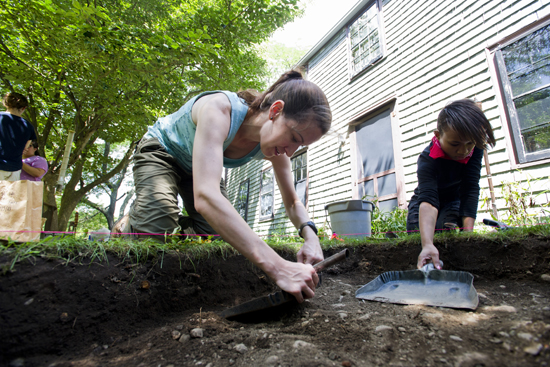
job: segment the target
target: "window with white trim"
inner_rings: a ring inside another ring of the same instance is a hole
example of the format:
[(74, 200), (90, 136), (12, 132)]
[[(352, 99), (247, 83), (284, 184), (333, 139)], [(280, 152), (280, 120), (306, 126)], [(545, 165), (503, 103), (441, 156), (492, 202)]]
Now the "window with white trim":
[(265, 220), (274, 218), (274, 181), (273, 168), (265, 169), (261, 174), (260, 201), (260, 220)]
[(349, 48), (349, 58), (350, 78), (355, 76), (378, 60), (382, 58), (383, 54), (383, 47), (381, 35), (381, 21), (379, 0), (375, 0), (370, 3), (361, 16), (354, 21), (348, 28)]
[(237, 198), (236, 208), (242, 218), (247, 222), (248, 207), (249, 185), (249, 178), (240, 183), (238, 191)]
[(292, 169), (294, 181), (294, 186), (297, 194), (304, 206), (306, 206), (307, 202), (307, 177), (308, 179), (307, 170), (307, 151), (304, 152), (295, 156), (291, 159), (292, 163)]
[(498, 49), (495, 55), (496, 65), (499, 75), (509, 120), (513, 142), (518, 163), (530, 162), (550, 157), (550, 25), (546, 25), (519, 39)]

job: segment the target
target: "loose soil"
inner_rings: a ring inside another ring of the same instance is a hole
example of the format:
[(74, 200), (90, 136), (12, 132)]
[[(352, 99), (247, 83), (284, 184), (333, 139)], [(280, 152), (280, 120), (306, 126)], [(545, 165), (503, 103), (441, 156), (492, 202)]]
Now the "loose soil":
[[(352, 249), (347, 261), (323, 272), (321, 286), (317, 289), (316, 297), (301, 304), (264, 312), (262, 319), (229, 321), (218, 316), (223, 309), (266, 294), (277, 289), (268, 278), (241, 256), (211, 256), (207, 259), (190, 259), (166, 253), (139, 265), (109, 255), (108, 262), (76, 263), (37, 257), (17, 264), (14, 271), (0, 276), (0, 366), (11, 366), (235, 366), (547, 366), (550, 362), (550, 284), (541, 275), (550, 273), (550, 238), (532, 238), (514, 242), (472, 241), (458, 237), (438, 246), (447, 270), (463, 270), (473, 273), (480, 303), (476, 311), (361, 301), (354, 296), (357, 289), (385, 271), (414, 269), (419, 245), (392, 244), (366, 245)], [(189, 337), (192, 329), (203, 329), (203, 337)], [(0, 257), (0, 265), (8, 263), (11, 259)], [(325, 257), (334, 254), (336, 250), (326, 252)]]

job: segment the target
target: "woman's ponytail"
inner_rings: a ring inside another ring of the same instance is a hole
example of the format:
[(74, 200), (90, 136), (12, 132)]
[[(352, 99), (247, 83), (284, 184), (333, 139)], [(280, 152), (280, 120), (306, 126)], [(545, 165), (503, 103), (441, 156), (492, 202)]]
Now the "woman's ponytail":
[(324, 134), (330, 129), (332, 117), (327, 98), (320, 88), (315, 84), (304, 79), (301, 70), (297, 69), (293, 69), (283, 73), (272, 86), (262, 93), (250, 90), (242, 91), (237, 94), (249, 104), (250, 114), (255, 114), (259, 112), (267, 110), (275, 101), (280, 100), (284, 101), (285, 105), (282, 112), (286, 118), (294, 120), (299, 123), (314, 121)]

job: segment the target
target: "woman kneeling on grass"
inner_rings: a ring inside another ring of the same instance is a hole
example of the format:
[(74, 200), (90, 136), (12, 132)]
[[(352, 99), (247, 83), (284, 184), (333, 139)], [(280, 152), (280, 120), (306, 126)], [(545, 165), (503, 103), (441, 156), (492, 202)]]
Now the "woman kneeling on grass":
[[(294, 189), (290, 158), (298, 148), (318, 141), (330, 128), (332, 116), (326, 96), (317, 85), (303, 79), (300, 71), (289, 71), (281, 76), (277, 82), (263, 93), (250, 90), (237, 93), (222, 91), (205, 92), (190, 100), (175, 113), (160, 119), (150, 128), (138, 145), (134, 159), (134, 175), (136, 199), (130, 211), (129, 223), (131, 232), (144, 233), (172, 233), (179, 225), (185, 234), (218, 234), (273, 279), (279, 287), (295, 296), (299, 302), (312, 297), (319, 278), (311, 265), (323, 260), (323, 255), (315, 228)], [(255, 234), (234, 208), (228, 199), (222, 176), (223, 167), (233, 168), (243, 165), (253, 159), (268, 159), (272, 164), (287, 214), (305, 241), (297, 256), (299, 262), (286, 261)], [(178, 192), (182, 198), (189, 217), (179, 218), (180, 209), (177, 204)]]
[(417, 267), (421, 268), (431, 260), (435, 268), (441, 269), (438, 250), (433, 243), (434, 231), (457, 226), (468, 232), (473, 230), (478, 204), (480, 187), (479, 183), (483, 150), (487, 148), (487, 142), (494, 148), (495, 142), (491, 125), (479, 107), (471, 100), (465, 99), (450, 103), (439, 114), (432, 142), (419, 156), (417, 166), (418, 185), (408, 206), (407, 231), (420, 230), (422, 250), (418, 258)]

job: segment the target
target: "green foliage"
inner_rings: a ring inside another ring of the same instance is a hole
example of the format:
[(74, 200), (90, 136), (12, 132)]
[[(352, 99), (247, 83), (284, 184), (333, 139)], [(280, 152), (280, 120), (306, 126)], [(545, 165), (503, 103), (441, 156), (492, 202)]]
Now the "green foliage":
[(262, 44), (261, 51), (267, 63), (267, 73), (266, 84), (271, 84), (277, 80), (281, 74), (295, 66), (300, 59), (306, 54), (309, 48), (301, 47), (290, 47), (280, 43), (272, 41)]
[(73, 213), (71, 217), (71, 221), (74, 221), (74, 216), (77, 211), (79, 214), (79, 219), (77, 227), (77, 236), (82, 236), (83, 238), (87, 238), (87, 233), (90, 231), (97, 230), (103, 228), (108, 228), (108, 224), (106, 218), (102, 213), (83, 204), (79, 204), (76, 209)]
[(288, 248), (289, 246), (294, 249), (299, 249), (303, 243), (303, 239), (297, 235), (297, 232), (290, 234), (287, 233), (285, 224), (280, 226), (269, 231), (269, 235), (264, 236), (260, 236), (271, 248), (283, 250)]
[(396, 235), (401, 236), (406, 234), (406, 225), (408, 210), (396, 207), (389, 212), (382, 212), (377, 208), (372, 212), (371, 229), (373, 238), (386, 238), (386, 234), (393, 231)]
[[(537, 190), (535, 187), (537, 183), (541, 183), (543, 179), (534, 179), (527, 175), (527, 181), (502, 182), (502, 196), (506, 203), (506, 216), (502, 221), (511, 226), (528, 226), (538, 224), (543, 220), (547, 222), (550, 215), (550, 203), (541, 204), (537, 204), (537, 198), (548, 193), (550, 190)], [(543, 186), (548, 188), (548, 183)]]
[(261, 78), (266, 74), (265, 64), (255, 47), (268, 38), (271, 33), (298, 14), (297, 0), (186, 0), (133, 1), (103, 0), (88, 2), (57, 0), (4, 0), (0, 9), (0, 78), (2, 82), (2, 93), (12, 90), (28, 95), (31, 105), (25, 116), (37, 129), (40, 143), (50, 164), (50, 169), (45, 178), (46, 185), (53, 187), (57, 179), (68, 132), (75, 131), (68, 173), (70, 179), (65, 188), (59, 211), (61, 230), (80, 199), (96, 186), (105, 182), (122, 169), (122, 163), (130, 157), (131, 147), (123, 158), (104, 154), (100, 141), (127, 145), (138, 140), (157, 117), (174, 112), (189, 98), (203, 91), (221, 89), (262, 88)]
[(361, 200), (370, 200), (375, 205), (371, 214), (371, 237), (379, 239), (389, 237), (386, 235), (392, 232), (398, 236), (406, 234), (407, 229), (406, 225), (408, 210), (399, 208), (397, 207), (388, 212), (383, 212), (378, 209), (378, 197), (368, 197), (365, 195)]

